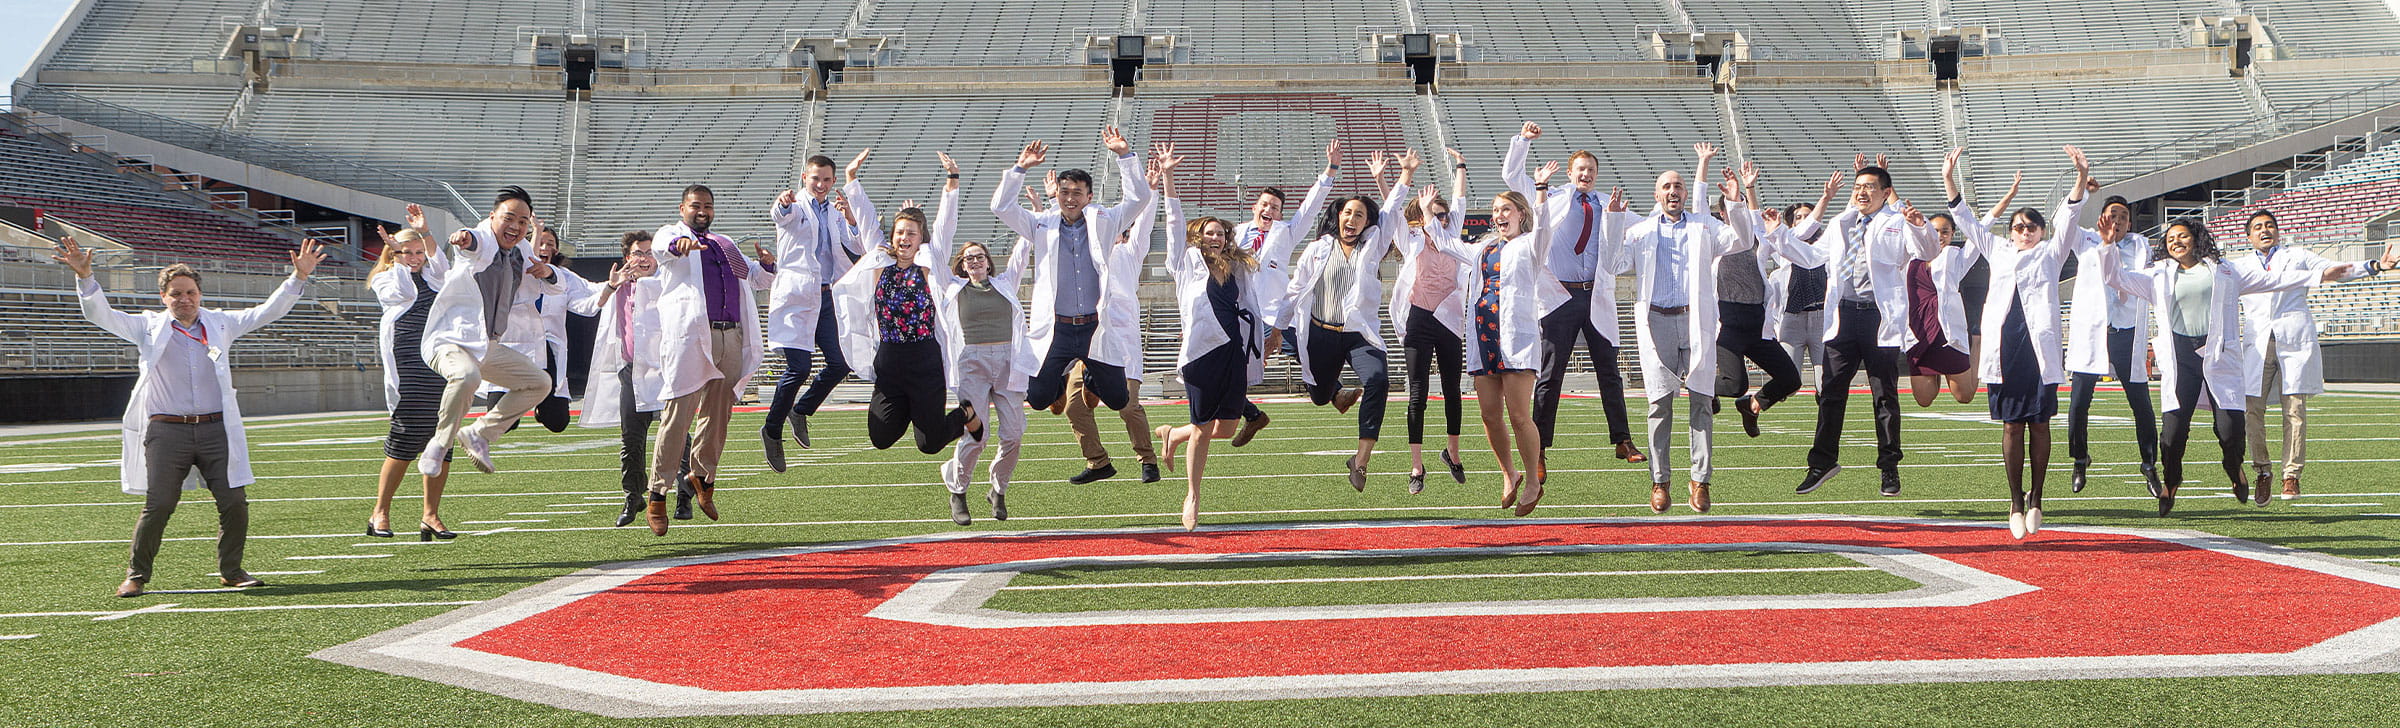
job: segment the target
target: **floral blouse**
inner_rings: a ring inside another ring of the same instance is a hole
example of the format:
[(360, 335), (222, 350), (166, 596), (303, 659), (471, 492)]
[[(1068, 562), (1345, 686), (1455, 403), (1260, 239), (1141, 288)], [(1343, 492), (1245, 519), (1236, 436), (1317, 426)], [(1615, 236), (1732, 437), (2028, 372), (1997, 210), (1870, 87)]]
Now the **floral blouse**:
[(934, 303), (922, 266), (891, 266), (881, 270), (875, 293), (875, 305), (881, 343), (902, 343), (928, 340), (934, 337)]

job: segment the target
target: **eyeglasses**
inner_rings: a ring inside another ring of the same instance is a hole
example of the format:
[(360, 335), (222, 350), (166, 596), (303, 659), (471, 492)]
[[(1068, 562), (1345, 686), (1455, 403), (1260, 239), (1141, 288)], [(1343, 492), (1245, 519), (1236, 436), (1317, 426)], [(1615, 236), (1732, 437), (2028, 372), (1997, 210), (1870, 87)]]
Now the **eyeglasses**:
[(962, 261), (979, 260), (988, 262), (989, 259), (987, 255), (980, 253), (971, 253), (960, 256)]
[(1432, 213), (1432, 218), (1438, 221), (1446, 222), (1450, 220), (1450, 213), (1446, 211)]
[(2036, 223), (2025, 222), (2023, 223), (2016, 223), (2011, 226), (2012, 230), (2020, 232), (2039, 231), (2044, 227)]

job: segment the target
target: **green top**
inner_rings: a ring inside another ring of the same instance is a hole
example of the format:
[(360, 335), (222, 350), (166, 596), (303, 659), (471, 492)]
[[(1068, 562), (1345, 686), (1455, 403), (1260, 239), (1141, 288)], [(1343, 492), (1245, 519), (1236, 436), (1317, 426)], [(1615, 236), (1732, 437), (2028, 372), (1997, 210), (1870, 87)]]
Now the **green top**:
[(2170, 328), (2174, 334), (2198, 337), (2207, 335), (2209, 318), (2208, 309), (2212, 302), (2213, 290), (2212, 270), (2204, 265), (2187, 268), (2177, 267), (2172, 273), (2174, 277), (2172, 292), (2173, 300), (2170, 317)]

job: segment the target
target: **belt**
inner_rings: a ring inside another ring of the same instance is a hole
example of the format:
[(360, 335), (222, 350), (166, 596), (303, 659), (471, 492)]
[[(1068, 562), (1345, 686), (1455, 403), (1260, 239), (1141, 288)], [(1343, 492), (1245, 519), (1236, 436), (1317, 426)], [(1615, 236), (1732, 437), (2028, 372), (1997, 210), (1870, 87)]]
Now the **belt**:
[(1818, 312), (1823, 310), (1823, 304), (1821, 302), (1805, 305), (1793, 312), (1798, 313)]
[(1345, 330), (1342, 326), (1328, 323), (1322, 320), (1312, 318), (1311, 322), (1314, 327), (1325, 330), (1335, 332), (1341, 332)]
[(201, 424), (217, 422), (223, 419), (223, 414), (220, 412), (194, 415), (177, 415), (155, 414), (149, 416), (150, 421), (157, 422), (188, 424)]
[(1649, 308), (1652, 313), (1664, 316), (1674, 316), (1683, 315), (1688, 312), (1690, 307), (1688, 305), (1669, 307), (1663, 307), (1655, 305), (1650, 305)]
[(1097, 323), (1097, 314), (1091, 314), (1076, 316), (1059, 315), (1055, 317), (1058, 324), (1067, 325), (1089, 325)]
[(1561, 285), (1568, 289), (1589, 291), (1594, 289), (1595, 285), (1595, 281), (1561, 281)]
[(1843, 300), (1839, 303), (1843, 309), (1848, 310), (1871, 311), (1878, 311), (1878, 306), (1871, 300), (1857, 301), (1847, 300)]
[(710, 328), (714, 330), (730, 330), (735, 328), (740, 324), (732, 321), (723, 321), (711, 320), (709, 323)]

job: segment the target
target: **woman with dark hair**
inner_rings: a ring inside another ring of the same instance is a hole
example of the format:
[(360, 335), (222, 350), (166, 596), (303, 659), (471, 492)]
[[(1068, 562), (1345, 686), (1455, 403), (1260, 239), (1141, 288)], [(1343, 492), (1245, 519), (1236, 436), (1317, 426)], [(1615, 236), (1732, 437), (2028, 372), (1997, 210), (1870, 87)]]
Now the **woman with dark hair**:
[[(1350, 483), (1355, 490), (1364, 491), (1368, 464), (1380, 433), (1388, 388), (1385, 341), (1381, 335), (1380, 262), (1403, 226), (1399, 213), (1422, 158), (1412, 149), (1399, 157), (1400, 177), (1382, 204), (1366, 196), (1353, 196), (1337, 202), (1321, 223), (1319, 237), (1309, 244), (1294, 267), (1284, 298), (1288, 301), (1286, 318), (1295, 323), (1303, 380), (1313, 404), (1332, 404), (1339, 413), (1359, 405), (1358, 444), (1346, 464)], [(1356, 375), (1362, 387), (1344, 390), (1339, 378), (1345, 362)], [(1378, 154), (1372, 165), (1379, 172), (1386, 161)]]
[[(1980, 380), (1974, 364), (1980, 354), (1968, 316), (1981, 314), (1984, 306), (1978, 301), (1970, 313), (1964, 281), (1971, 269), (1985, 263), (1983, 256), (1960, 233), (1959, 220), (1949, 213), (1928, 215), (1928, 223), (1943, 245), (1934, 260), (1912, 259), (1907, 266), (1909, 325), (1917, 343), (1907, 351), (1911, 393), (1920, 407), (1931, 407), (1937, 400), (1946, 378), (1953, 399), (1961, 405), (1973, 402)], [(1987, 231), (2015, 199), (2023, 178), (2020, 173), (1999, 203), (1988, 209), (1987, 217), (1975, 222)], [(1985, 285), (1978, 290), (1989, 297), (1988, 265)]]
[(1247, 248), (1237, 243), (1232, 222), (1205, 216), (1186, 222), (1173, 185), (1173, 173), (1182, 160), (1169, 145), (1157, 149), (1153, 171), (1161, 183), (1168, 239), (1165, 261), (1176, 288), (1177, 308), (1182, 327), (1176, 365), (1186, 389), (1191, 414), (1187, 426), (1158, 426), (1154, 436), (1163, 443), (1166, 468), (1176, 468), (1175, 449), (1189, 443), (1185, 463), (1187, 490), (1182, 509), (1182, 524), (1188, 531), (1197, 527), (1199, 489), (1211, 440), (1234, 437), (1243, 422), (1247, 387), (1263, 380), (1264, 327), (1262, 293), (1256, 285), (1260, 263)]
[[(1459, 237), (1465, 215), (1453, 212), (1450, 201), (1437, 194), (1410, 201), (1402, 213), (1407, 225), (1396, 246), (1403, 258), (1386, 308), (1405, 352), (1408, 404), (1406, 411), (1411, 462), (1409, 493), (1415, 494), (1423, 491), (1427, 471), (1422, 449), (1429, 385), (1437, 365), (1442, 382), (1448, 446), (1440, 452), (1440, 459), (1456, 482), (1466, 482), (1459, 441), (1462, 417), (1461, 379), (1465, 329), (1466, 293), (1471, 281), (1471, 270), (1456, 258), (1437, 253), (1435, 241)], [(1455, 164), (1451, 199), (1458, 199), (1465, 193), (1464, 164)], [(1454, 150), (1445, 150), (1454, 162), (1462, 157)]]
[[(367, 537), (392, 538), (390, 505), (411, 463), (423, 454), (439, 423), (439, 411), (445, 380), (420, 357), (422, 335), (447, 263), (431, 263), (427, 254), (428, 237), (420, 206), (409, 204), (408, 226), (395, 235), (385, 234), (382, 251), (368, 281), (383, 308), (378, 331), (378, 352), (383, 364), (386, 400), (391, 422), (384, 446), (386, 456), (378, 473), (376, 497), (366, 528)], [(421, 540), (456, 537), (439, 518), (439, 504), (449, 471), (445, 466), (440, 473), (423, 476), (424, 493), (419, 533)], [(450, 454), (440, 456), (447, 463)]]
[[(1541, 318), (1569, 298), (1565, 289), (1548, 267), (1549, 230), (1538, 210), (1547, 197), (1547, 181), (1560, 167), (1553, 161), (1536, 172), (1536, 197), (1530, 200), (1511, 189), (1492, 199), (1492, 225), (1481, 243), (1467, 243), (1454, 236), (1437, 240), (1437, 248), (1469, 265), (1477, 272), (1471, 280), (1465, 359), (1473, 379), (1482, 423), (1504, 480), (1501, 504), (1520, 516), (1531, 514), (1543, 496), (1543, 449), (1532, 411), (1534, 386), (1543, 351)], [(1626, 220), (1623, 190), (1612, 190), (1606, 214), (1601, 215), (1604, 246), (1620, 245)], [(1607, 270), (1618, 257), (1604, 247), (1599, 256), (1608, 275), (1621, 274), (1623, 270)], [(1511, 452), (1512, 437), (1523, 469)]]
[[(917, 449), (934, 455), (964, 434), (981, 439), (984, 425), (973, 402), (945, 409), (958, 375), (951, 346), (962, 340), (955, 310), (936, 294), (954, 285), (949, 267), (925, 263), (946, 249), (955, 228), (959, 195), (959, 178), (950, 175), (945, 181), (937, 221), (929, 227), (923, 211), (909, 200), (894, 218), (887, 243), (872, 203), (864, 194), (854, 201), (869, 251), (833, 286), (843, 353), (859, 377), (873, 384), (868, 413), (869, 442), (877, 449), (890, 449), (913, 425)], [(952, 493), (953, 521), (963, 521), (964, 496)]]
[[(2063, 148), (2074, 164), (2078, 178), (2059, 208), (2055, 219), (2063, 221), (2056, 233), (2038, 210), (2023, 207), (2011, 215), (2008, 239), (1997, 238), (1961, 197), (1955, 167), (1965, 148), (1954, 149), (1945, 159), (1943, 175), (1952, 215), (1973, 252), (1991, 260), (1992, 285), (1986, 299), (1984, 329), (1997, 332), (1998, 346), (1986, 349), (1978, 362), (1980, 378), (1989, 383), (1987, 398), (1991, 419), (2004, 423), (2003, 460), (2010, 491), (2009, 529), (2017, 539), (2039, 531), (2042, 520), (2041, 500), (2051, 448), (2050, 421), (2057, 412), (2057, 389), (2064, 381), (2057, 287), (2069, 236), (2081, 234), (2072, 222), (2078, 218), (2087, 192), (2083, 182), (2090, 179), (2088, 161), (2080, 149), (2071, 145)], [(2029, 454), (2032, 462), (2028, 488), (2026, 461)]]
[(2353, 264), (2334, 264), (2319, 268), (2290, 267), (2271, 271), (2257, 266), (2226, 264), (2204, 225), (2191, 219), (2171, 221), (2162, 235), (2165, 257), (2133, 271), (2123, 271), (2115, 245), (2101, 248), (2102, 269), (2111, 288), (2150, 302), (2154, 323), (2153, 350), (2171, 355), (2161, 361), (2164, 414), (2161, 438), (2163, 485), (2157, 499), (2159, 516), (2171, 512), (2179, 488), (2194, 408), (2207, 405), (2214, 411), (2213, 428), (2221, 450), (2222, 464), (2237, 500), (2248, 500), (2242, 466), (2245, 425), (2245, 385), (2240, 299), (2243, 295), (2298, 290), (2357, 277)]

